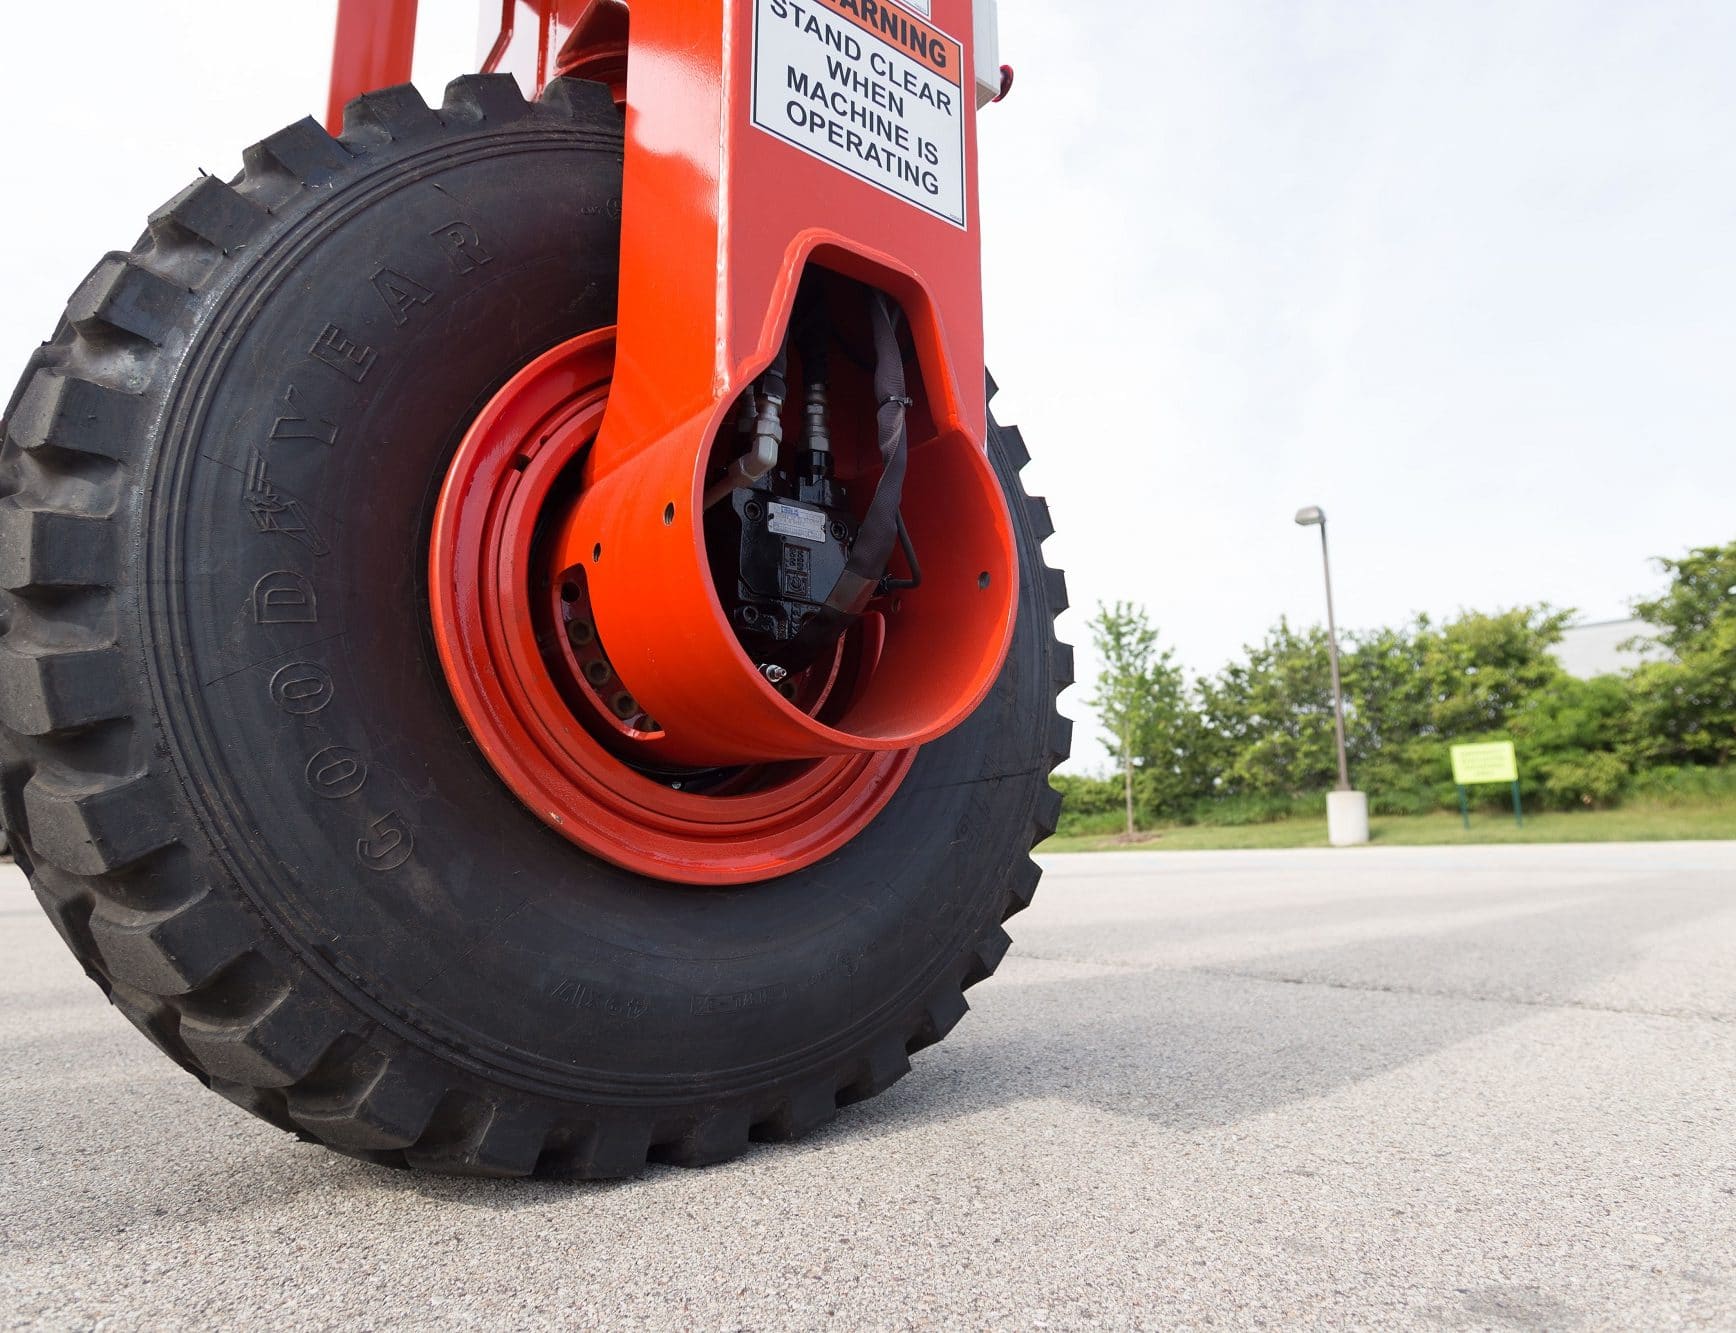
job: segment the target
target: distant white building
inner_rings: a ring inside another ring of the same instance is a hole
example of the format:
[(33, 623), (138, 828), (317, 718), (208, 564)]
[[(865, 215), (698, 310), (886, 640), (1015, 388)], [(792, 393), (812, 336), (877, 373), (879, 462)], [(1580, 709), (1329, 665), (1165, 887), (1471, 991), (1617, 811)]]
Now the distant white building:
[[(1567, 627), (1554, 651), (1563, 668), (1571, 675), (1582, 679), (1628, 671), (1648, 661), (1660, 660), (1668, 657), (1667, 650), (1642, 642), (1656, 633), (1655, 628), (1638, 619), (1629, 618), (1581, 624)], [(1630, 648), (1629, 641), (1642, 640)]]

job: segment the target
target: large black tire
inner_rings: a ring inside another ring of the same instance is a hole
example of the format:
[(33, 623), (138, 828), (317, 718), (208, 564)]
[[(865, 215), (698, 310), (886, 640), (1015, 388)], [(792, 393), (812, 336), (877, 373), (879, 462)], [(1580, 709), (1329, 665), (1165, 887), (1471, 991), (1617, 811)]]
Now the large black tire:
[(442, 474), (466, 422), (504, 378), (543, 349), (614, 319), (621, 142), (619, 115), (603, 87), (563, 80), (531, 106), (505, 76), (457, 79), (437, 112), (406, 86), (359, 99), (336, 141), (308, 119), (253, 146), (234, 182), (202, 178), (158, 211), (135, 250), (106, 257), (73, 296), (58, 334), (36, 354), (7, 410), (0, 467), (0, 814), (40, 900), (91, 977), (160, 1048), (210, 1087), (280, 1128), (379, 1163), (498, 1174), (628, 1175), (650, 1160), (700, 1164), (809, 1130), (902, 1076), (909, 1052), (943, 1037), (966, 1010), (962, 990), (991, 974), (1009, 944), (1001, 922), (1028, 902), (1039, 876), (1027, 850), (1052, 829), (1059, 802), (1046, 780), (1068, 745), (1054, 697), (1071, 679), (1071, 655), (1052, 635), (1063, 582), (1040, 561), (1047, 511), (1018, 487), (1024, 449), (1015, 430), (991, 435), (1025, 566), (1017, 635), (994, 693), (970, 721), (921, 753), (896, 799), (853, 844), (803, 873), (732, 890), (655, 883), (590, 858), (540, 823), (504, 788), (463, 732), (430, 644), (425, 583), (428, 525)]

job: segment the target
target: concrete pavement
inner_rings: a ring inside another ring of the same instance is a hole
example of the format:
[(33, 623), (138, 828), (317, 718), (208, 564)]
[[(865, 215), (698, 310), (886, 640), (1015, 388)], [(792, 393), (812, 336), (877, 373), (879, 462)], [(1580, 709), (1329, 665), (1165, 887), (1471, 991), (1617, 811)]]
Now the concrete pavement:
[(633, 1328), (1299, 1326), (1502, 1328), (1736, 1326), (1736, 843), (1055, 856), (1036, 907), (1013, 922), (1015, 948), (998, 978), (970, 993), (975, 1012), (889, 1095), (849, 1111), (817, 1138), (699, 1173), (657, 1168), (633, 1183), (593, 1186), (464, 1182), (378, 1171), (293, 1142), (207, 1093), (147, 1046), (85, 980), (12, 870), (0, 877), (0, 1325), (28, 1327), (369, 1327), (598, 1325)]

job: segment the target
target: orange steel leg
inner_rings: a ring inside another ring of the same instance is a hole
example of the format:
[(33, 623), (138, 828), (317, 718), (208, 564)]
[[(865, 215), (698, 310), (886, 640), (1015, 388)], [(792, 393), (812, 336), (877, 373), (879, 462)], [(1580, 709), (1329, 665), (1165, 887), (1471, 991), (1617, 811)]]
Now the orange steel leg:
[[(796, 0), (639, 0), (631, 6), (618, 354), (612, 394), (566, 543), (573, 559), (589, 558), (593, 607), (622, 677), (666, 728), (668, 755), (686, 762), (735, 762), (907, 748), (936, 738), (968, 715), (993, 684), (1011, 634), (1018, 574), (1009, 517), (987, 458), (973, 102), (963, 109), (963, 225), (912, 205), (750, 123), (757, 24), (788, 20)], [(830, 727), (797, 710), (755, 670), (722, 613), (707, 570), (700, 500), (709, 445), (741, 391), (769, 364), (784, 333), (802, 270), (814, 262), (892, 293), (908, 317), (933, 430), (913, 439), (904, 514), (924, 564), (924, 586), (900, 597), (874, 677), (847, 717)], [(933, 0), (933, 31), (962, 39), (949, 50), (950, 95), (970, 99), (971, 0)], [(814, 0), (835, 27), (847, 18), (837, 0)]]
[(326, 120), (327, 128), (334, 134), (341, 132), (343, 107), (354, 97), (371, 90), (410, 81), (417, 12), (417, 0), (339, 0), (332, 73)]
[[(618, 343), (612, 389), (580, 494), (561, 535), (566, 560), (586, 565), (598, 630), (624, 683), (664, 727), (660, 757), (684, 764), (731, 764), (910, 749), (939, 737), (969, 714), (993, 685), (1011, 637), (1019, 576), (1010, 519), (987, 456), (976, 159), (972, 0), (930, 0), (928, 18), (893, 0), (634, 0), (629, 9)], [(924, 566), (924, 583), (887, 604), (880, 661), (846, 714), (829, 725), (799, 710), (764, 678), (739, 643), (719, 603), (707, 563), (701, 499), (713, 443), (740, 395), (770, 363), (784, 335), (803, 271), (817, 264), (890, 293), (903, 308), (914, 344), (912, 438), (903, 514)], [(921, 207), (754, 123), (755, 72), (760, 43), (791, 42), (782, 24), (820, 24), (833, 42), (869, 49), (886, 32), (923, 60), (930, 97), (957, 99), (957, 202), (936, 211)], [(537, 75), (606, 61), (583, 40), (619, 43), (620, 0), (517, 0), (518, 22), (505, 23), (497, 54), (535, 34)], [(409, 0), (381, 0), (374, 17), (397, 21), (387, 38), (400, 41)], [(392, 57), (407, 71), (407, 48)]]

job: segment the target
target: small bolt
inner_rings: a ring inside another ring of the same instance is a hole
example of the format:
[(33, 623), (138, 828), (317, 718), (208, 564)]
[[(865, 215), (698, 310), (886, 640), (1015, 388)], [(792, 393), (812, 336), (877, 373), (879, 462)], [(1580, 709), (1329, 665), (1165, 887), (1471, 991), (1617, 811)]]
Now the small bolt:
[(766, 663), (761, 666), (761, 671), (767, 680), (774, 685), (780, 685), (788, 676), (787, 668), (775, 663)]

